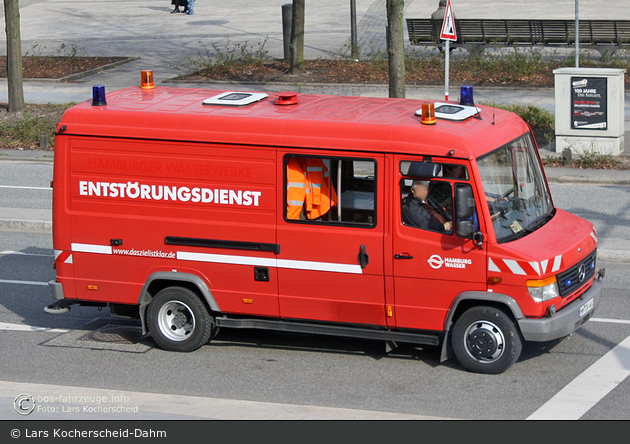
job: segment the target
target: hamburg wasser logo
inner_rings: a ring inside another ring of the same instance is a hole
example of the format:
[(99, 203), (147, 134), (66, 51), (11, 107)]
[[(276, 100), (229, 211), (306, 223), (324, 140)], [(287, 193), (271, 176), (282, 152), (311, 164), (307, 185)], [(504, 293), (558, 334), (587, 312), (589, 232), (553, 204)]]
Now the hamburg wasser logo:
[(427, 262), (434, 269), (439, 269), (444, 266), (446, 268), (456, 268), (465, 269), (467, 266), (472, 264), (472, 261), (470, 259), (456, 258), (443, 258), (436, 254), (430, 257)]
[(19, 394), (14, 400), (14, 407), (17, 412), (22, 415), (28, 415), (34, 411), (35, 407), (35, 400), (32, 395), (24, 394)]
[(442, 267), (444, 263), (444, 260), (438, 255), (433, 255), (428, 259), (428, 263), (433, 269), (438, 269)]

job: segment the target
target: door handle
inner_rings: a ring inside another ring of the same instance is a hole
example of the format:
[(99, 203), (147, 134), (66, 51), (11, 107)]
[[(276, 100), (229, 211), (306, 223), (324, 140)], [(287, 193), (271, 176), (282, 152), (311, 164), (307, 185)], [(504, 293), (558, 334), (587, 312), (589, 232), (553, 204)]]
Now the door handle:
[(413, 259), (413, 256), (408, 254), (409, 253), (404, 253), (406, 254), (396, 254), (394, 255), (394, 259)]
[(366, 252), (366, 246), (361, 244), (360, 248), (360, 252), (357, 257), (359, 265), (360, 265), (362, 269), (366, 267), (368, 265), (369, 261), (369, 256)]

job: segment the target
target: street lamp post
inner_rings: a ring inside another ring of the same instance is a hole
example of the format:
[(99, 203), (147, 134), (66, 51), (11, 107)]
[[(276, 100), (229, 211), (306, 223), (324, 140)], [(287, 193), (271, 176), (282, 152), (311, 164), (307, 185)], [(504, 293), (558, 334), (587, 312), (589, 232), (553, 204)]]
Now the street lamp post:
[(575, 0), (575, 67), (579, 69), (579, 0)]

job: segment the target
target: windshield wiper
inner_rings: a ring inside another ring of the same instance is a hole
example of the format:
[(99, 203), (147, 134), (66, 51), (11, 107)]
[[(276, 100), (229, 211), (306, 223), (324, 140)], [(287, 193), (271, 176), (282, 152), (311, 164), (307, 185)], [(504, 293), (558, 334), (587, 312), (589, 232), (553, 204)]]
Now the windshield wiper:
[(530, 233), (537, 230), (539, 228), (548, 222), (554, 217), (555, 213), (555, 209), (554, 208), (551, 212), (537, 220), (535, 223), (527, 227), (526, 230)]
[(542, 217), (533, 224), (514, 233), (510, 235), (503, 238), (499, 243), (509, 242), (523, 238), (527, 235), (532, 233), (538, 229), (552, 219), (555, 214), (555, 209), (545, 216)]

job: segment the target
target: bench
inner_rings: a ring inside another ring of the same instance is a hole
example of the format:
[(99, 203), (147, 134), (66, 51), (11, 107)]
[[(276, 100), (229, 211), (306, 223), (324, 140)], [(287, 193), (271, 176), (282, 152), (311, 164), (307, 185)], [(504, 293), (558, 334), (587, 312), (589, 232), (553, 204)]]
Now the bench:
[[(458, 41), (450, 43), (451, 48), (461, 47), (470, 52), (480, 53), (488, 46), (524, 46), (567, 47), (575, 45), (575, 21), (547, 19), (536, 20), (514, 19), (455, 19)], [(606, 52), (613, 53), (620, 49), (630, 48), (630, 20), (579, 20), (580, 48), (594, 49), (602, 55)], [(436, 46), (442, 49), (445, 43), (439, 38), (442, 24), (442, 20), (408, 18), (406, 21), (411, 45)]]

